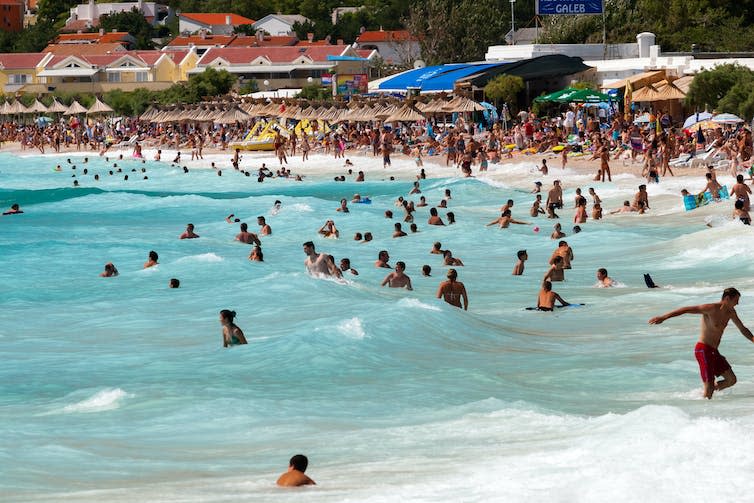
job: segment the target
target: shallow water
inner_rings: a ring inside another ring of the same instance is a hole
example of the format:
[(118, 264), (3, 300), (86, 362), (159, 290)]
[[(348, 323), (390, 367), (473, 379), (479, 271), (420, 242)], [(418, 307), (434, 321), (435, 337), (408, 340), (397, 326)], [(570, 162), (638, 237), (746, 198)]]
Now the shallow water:
[[(738, 374), (738, 385), (704, 402), (693, 350), (699, 323), (692, 315), (649, 327), (647, 319), (680, 305), (718, 300), (721, 289), (733, 285), (743, 292), (739, 314), (751, 326), (753, 230), (731, 221), (709, 229), (704, 218), (729, 216), (731, 204), (724, 203), (685, 213), (678, 195), (680, 189), (701, 190), (703, 179), (666, 179), (650, 189), (650, 215), (620, 215), (585, 224), (583, 233), (571, 236), (573, 189), (591, 185), (588, 176), (556, 172), (564, 181), (566, 206), (560, 218), (575, 254), (574, 267), (555, 288), (567, 301), (587, 304), (550, 313), (529, 312), (555, 243), (549, 239), (552, 221), (539, 217), (533, 226), (485, 227), (508, 197), (515, 200), (514, 217), (528, 221), (532, 175), (529, 164), (492, 167), (497, 175), (465, 180), (448, 176), (422, 181), (423, 194), (435, 205), (449, 187), (456, 226), (427, 227), (427, 207), (416, 212), (420, 233), (392, 240), (393, 222), (382, 214), (411, 189), (410, 162), (397, 160), (398, 181), (387, 181), (378, 159), (356, 158), (357, 169), (367, 169), (367, 183), (333, 183), (332, 174), (307, 177), (304, 183), (276, 179), (260, 184), (235, 172), (192, 169), (188, 175), (166, 164), (121, 161), (128, 182), (100, 158), (91, 158), (84, 177), (80, 158), (73, 158), (82, 188), (71, 188), (73, 171), (63, 158), (15, 157), (0, 154), (0, 208), (18, 201), (26, 214), (0, 218), (0, 486), (4, 501), (592, 501), (739, 501), (754, 488), (750, 474), (754, 466), (754, 348), (731, 327), (720, 346)], [(466, 264), (457, 270), (471, 297), (468, 313), (434, 299), (446, 269), (428, 249), (438, 240)], [(312, 239), (322, 252), (349, 258), (361, 274), (342, 283), (311, 278), (304, 272), (301, 242)], [(233, 212), (256, 231), (256, 216), (265, 214), (274, 234), (262, 238), (265, 263), (248, 262), (249, 247), (232, 240), (239, 227), (223, 220)], [(276, 489), (273, 481), (297, 452), (307, 453), (316, 487), (290, 491)], [(387, 271), (373, 267), (380, 248), (407, 264), (414, 292), (379, 287)], [(223, 350), (218, 311), (234, 309), (250, 345)], [(621, 174), (613, 184), (596, 185), (606, 210), (619, 207), (641, 181)], [(351, 214), (335, 213), (339, 200), (356, 192), (372, 197), (372, 205), (350, 205)], [(605, 266), (622, 288), (595, 289), (595, 270)], [(341, 229), (341, 240), (322, 239), (315, 232), (330, 217)], [(529, 256), (524, 277), (511, 277), (516, 251), (526, 247)], [(195, 223), (200, 240), (177, 240), (188, 222)], [(118, 265), (119, 278), (97, 277), (108, 260)], [(160, 253), (159, 267), (142, 270), (149, 249)], [(641, 276), (648, 271), (663, 289), (646, 290)], [(365, 244), (350, 239), (357, 232), (372, 231), (376, 240)], [(333, 160), (318, 155), (309, 164), (331, 170)], [(421, 264), (432, 265), (432, 278), (421, 277)], [(181, 278), (181, 289), (168, 289), (170, 277)], [(276, 216), (269, 211), (277, 198), (284, 204)], [(147, 168), (148, 181), (130, 170)], [(254, 166), (262, 159), (249, 154), (245, 162)], [(51, 171), (61, 161), (64, 172)]]

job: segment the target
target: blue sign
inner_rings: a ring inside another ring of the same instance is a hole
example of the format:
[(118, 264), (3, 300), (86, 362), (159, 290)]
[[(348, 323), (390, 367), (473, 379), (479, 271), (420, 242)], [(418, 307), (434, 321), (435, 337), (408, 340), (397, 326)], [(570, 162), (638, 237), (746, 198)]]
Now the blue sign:
[(603, 14), (603, 4), (602, 0), (536, 0), (536, 15), (554, 15), (597, 14)]

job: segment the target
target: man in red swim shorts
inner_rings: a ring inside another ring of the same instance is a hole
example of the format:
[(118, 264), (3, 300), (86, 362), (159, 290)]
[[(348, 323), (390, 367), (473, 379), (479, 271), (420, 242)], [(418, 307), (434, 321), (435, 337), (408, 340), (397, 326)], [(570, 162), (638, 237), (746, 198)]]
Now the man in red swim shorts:
[[(749, 329), (742, 323), (734, 309), (740, 299), (740, 293), (736, 288), (725, 288), (720, 302), (683, 307), (648, 320), (650, 324), (659, 324), (670, 318), (686, 314), (702, 314), (701, 334), (695, 349), (695, 355), (699, 364), (701, 377), (704, 383), (703, 389), (705, 398), (711, 399), (715, 390), (721, 390), (734, 385), (736, 381), (736, 377), (726, 359), (717, 351), (724, 331), (729, 321), (733, 321), (743, 335), (754, 343), (754, 337)], [(721, 376), (722, 380), (716, 382), (716, 376)]]

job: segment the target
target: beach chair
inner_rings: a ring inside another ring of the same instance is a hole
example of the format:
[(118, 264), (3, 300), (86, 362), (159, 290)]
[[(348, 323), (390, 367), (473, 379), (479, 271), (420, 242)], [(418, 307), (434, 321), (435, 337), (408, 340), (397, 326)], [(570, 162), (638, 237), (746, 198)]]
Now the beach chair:
[(692, 158), (691, 154), (685, 153), (687, 154), (681, 154), (679, 157), (669, 160), (668, 164), (672, 167), (686, 167), (689, 165)]

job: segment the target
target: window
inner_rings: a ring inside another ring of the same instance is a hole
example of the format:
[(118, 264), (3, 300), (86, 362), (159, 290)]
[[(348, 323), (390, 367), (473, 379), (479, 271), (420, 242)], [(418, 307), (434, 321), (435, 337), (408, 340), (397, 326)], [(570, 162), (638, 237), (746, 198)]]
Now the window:
[(121, 77), (120, 73), (116, 73), (112, 72), (114, 73), (108, 73), (108, 82), (113, 83), (117, 83), (121, 82)]
[(15, 85), (24, 84), (28, 83), (31, 79), (30, 79), (28, 74), (11, 74), (9, 79), (9, 83)]
[(136, 82), (147, 82), (150, 80), (149, 77), (149, 73), (145, 71), (141, 71), (143, 72), (136, 72), (135, 74), (135, 78)]

